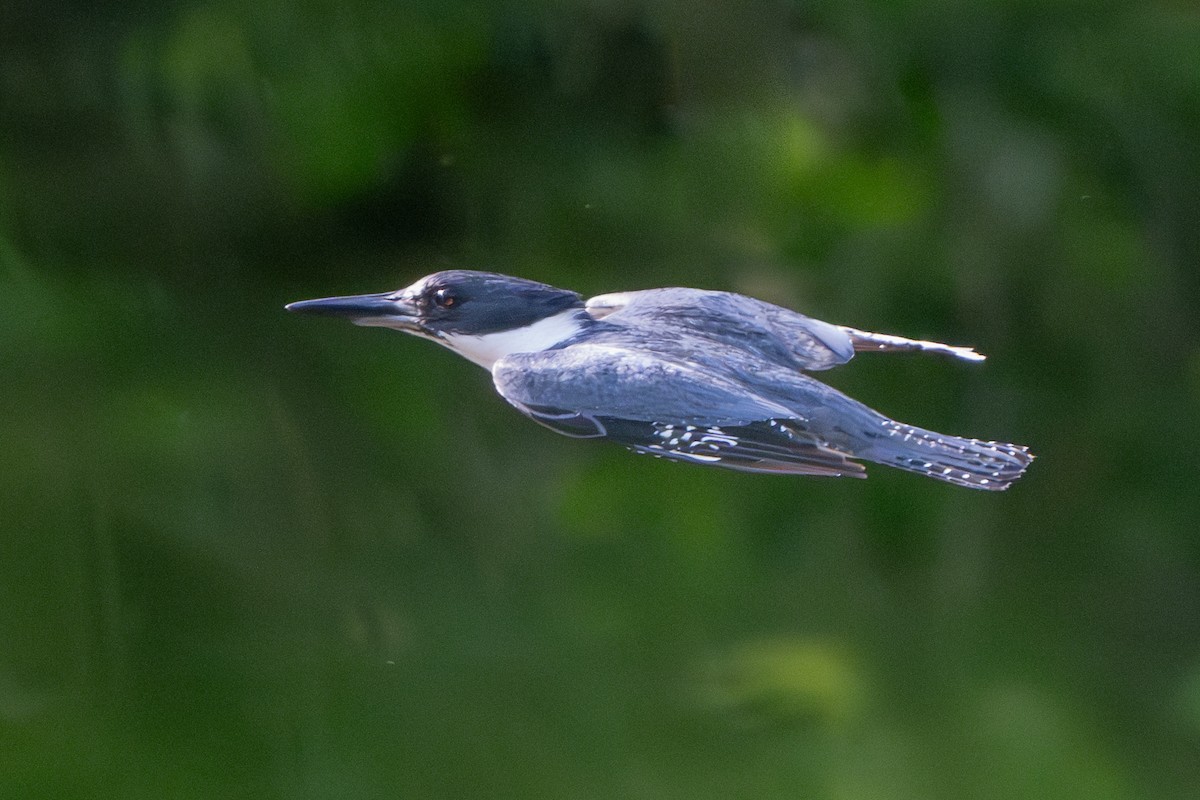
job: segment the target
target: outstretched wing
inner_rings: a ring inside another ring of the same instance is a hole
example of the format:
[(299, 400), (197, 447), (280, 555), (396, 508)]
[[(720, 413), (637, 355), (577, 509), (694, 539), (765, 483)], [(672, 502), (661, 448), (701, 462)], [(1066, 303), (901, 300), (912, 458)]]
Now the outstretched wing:
[(733, 347), (778, 365), (797, 370), (824, 370), (847, 362), (854, 354), (854, 347), (846, 331), (839, 327), (757, 299), (733, 293), (681, 288), (667, 288), (596, 296), (587, 301), (586, 309), (595, 318), (652, 332), (659, 337), (671, 337), (683, 334), (692, 339), (707, 340), (721, 347)]
[(635, 349), (608, 345), (580, 344), (557, 350), (509, 355), (496, 363), (492, 373), (497, 390), (507, 401), (534, 420), (570, 437), (610, 439), (635, 451), (672, 459), (745, 471), (865, 476), (864, 468), (805, 429), (792, 412), (776, 402), (748, 393), (733, 381)]
[(969, 361), (983, 361), (984, 357), (972, 348), (865, 331), (846, 326), (829, 324), (788, 309), (738, 294), (680, 288), (671, 288), (599, 295), (586, 302), (587, 311), (595, 318), (655, 331), (658, 336), (670, 336), (684, 330), (689, 338), (707, 339), (723, 347), (732, 346), (755, 353), (775, 364), (801, 370), (824, 370), (847, 362), (858, 352), (927, 352), (947, 355)]

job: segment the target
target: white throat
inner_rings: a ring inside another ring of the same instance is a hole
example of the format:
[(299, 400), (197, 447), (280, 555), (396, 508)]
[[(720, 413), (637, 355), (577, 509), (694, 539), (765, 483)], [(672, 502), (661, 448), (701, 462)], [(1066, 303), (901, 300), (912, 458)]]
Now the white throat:
[(575, 307), (522, 328), (476, 336), (459, 334), (445, 334), (438, 341), (462, 356), (490, 371), (496, 362), (509, 354), (537, 352), (547, 349), (575, 335), (581, 330), (582, 324), (579, 318), (580, 310)]

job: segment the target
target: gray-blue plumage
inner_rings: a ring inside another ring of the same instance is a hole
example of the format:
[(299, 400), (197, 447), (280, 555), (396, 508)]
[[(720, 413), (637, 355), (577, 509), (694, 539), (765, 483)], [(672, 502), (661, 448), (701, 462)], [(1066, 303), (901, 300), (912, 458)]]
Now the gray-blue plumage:
[(498, 393), (527, 416), (561, 433), (582, 438), (604, 438), (661, 457), (746, 471), (866, 477), (856, 458), (882, 463), (972, 488), (1003, 490), (1022, 474), (1032, 457), (1023, 447), (938, 434), (892, 420), (804, 373), (849, 362), (856, 351), (933, 351), (975, 361), (983, 358), (967, 348), (877, 334), (827, 323), (746, 296), (684, 288), (657, 289), (599, 296), (585, 302), (575, 293), (509, 276), (458, 270), (433, 275), (391, 294), (307, 301), (289, 306), (292, 310), (349, 316), (359, 324), (384, 325), (434, 339), (490, 370)]

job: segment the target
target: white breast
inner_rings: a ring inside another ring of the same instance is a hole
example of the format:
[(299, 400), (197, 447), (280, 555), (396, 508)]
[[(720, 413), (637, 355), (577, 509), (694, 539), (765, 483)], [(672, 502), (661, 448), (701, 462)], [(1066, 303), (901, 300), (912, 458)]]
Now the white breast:
[(581, 328), (577, 309), (571, 309), (521, 328), (477, 336), (457, 334), (446, 334), (438, 341), (465, 358), (489, 370), (500, 359), (512, 353), (538, 352), (549, 348), (577, 334)]

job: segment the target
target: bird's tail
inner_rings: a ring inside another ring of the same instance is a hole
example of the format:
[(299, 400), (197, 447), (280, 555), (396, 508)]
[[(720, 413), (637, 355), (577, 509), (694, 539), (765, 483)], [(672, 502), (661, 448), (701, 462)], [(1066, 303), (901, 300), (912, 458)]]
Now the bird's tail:
[(977, 440), (941, 434), (888, 420), (866, 451), (859, 454), (863, 458), (965, 487), (995, 491), (1005, 490), (1022, 475), (1034, 457), (1026, 447), (1011, 444)]

